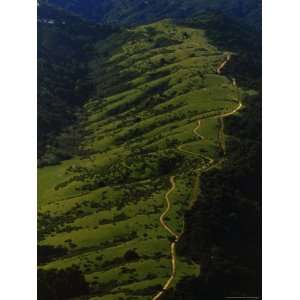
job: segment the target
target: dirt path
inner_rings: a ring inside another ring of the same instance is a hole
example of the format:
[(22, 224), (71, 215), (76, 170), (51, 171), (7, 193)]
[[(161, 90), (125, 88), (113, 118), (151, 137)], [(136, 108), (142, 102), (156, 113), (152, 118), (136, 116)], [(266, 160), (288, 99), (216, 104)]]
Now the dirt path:
[(205, 138), (197, 132), (198, 130), (199, 129), (200, 129), (201, 124), (201, 120), (198, 120), (197, 126), (193, 129), (193, 131), (194, 135), (198, 137), (203, 140)]
[(163, 227), (175, 238), (175, 241), (177, 241), (179, 237), (165, 222), (164, 219), (167, 214), (169, 211), (171, 207), (170, 201), (169, 199), (169, 195), (175, 190), (176, 186), (175, 180), (175, 176), (171, 176), (170, 179), (171, 187), (169, 191), (165, 194), (165, 199), (167, 204), (167, 208), (166, 209), (160, 217), (160, 222)]
[(170, 201), (169, 199), (169, 195), (176, 189), (175, 176), (171, 176), (170, 179), (171, 187), (165, 195), (165, 199), (167, 204), (167, 208), (166, 209), (160, 217), (160, 222), (163, 227), (176, 239), (172, 242), (170, 247), (171, 249), (172, 270), (172, 273), (170, 277), (164, 285), (162, 291), (161, 291), (152, 299), (154, 300), (159, 299), (164, 292), (164, 291), (168, 289), (172, 282), (175, 276), (176, 272), (176, 253), (175, 246), (179, 239), (179, 236), (165, 223), (164, 219), (171, 207)]
[[(176, 244), (180, 239), (183, 232), (179, 235), (178, 235), (165, 223), (164, 219), (166, 215), (167, 215), (171, 208), (171, 203), (169, 197), (170, 195), (176, 188), (175, 176), (171, 176), (170, 179), (171, 187), (165, 195), (165, 199), (167, 204), (166, 210), (161, 214), (160, 218), (160, 222), (163, 228), (167, 231), (173, 236), (175, 240), (170, 244), (171, 254), (172, 270), (171, 275), (164, 285), (161, 291), (158, 292), (151, 300), (158, 300), (170, 286), (175, 278), (176, 272)], [(197, 132), (200, 129), (202, 120), (214, 118), (220, 118), (223, 123), (223, 118), (227, 117), (232, 115), (241, 109), (242, 104), (239, 98), (237, 107), (230, 112), (222, 113), (219, 115), (201, 118), (197, 121), (197, 125), (193, 130), (193, 134), (198, 138), (202, 140), (205, 138)], [(222, 160), (218, 162), (214, 163), (214, 159), (211, 158), (198, 153), (183, 149), (184, 145), (177, 146), (177, 150), (186, 153), (199, 156), (207, 160), (209, 165), (194, 170), (199, 171), (205, 172), (218, 165)], [(230, 59), (231, 55), (228, 55), (226, 59), (220, 66), (217, 70), (218, 75), (222, 69)], [(236, 87), (236, 81), (233, 77), (232, 82), (233, 86)]]
[(176, 274), (176, 249), (175, 251), (176, 242), (172, 242), (171, 244), (171, 248), (172, 266), (172, 273), (170, 277), (164, 285), (163, 288), (152, 300), (156, 300), (160, 298), (163, 294), (169, 287), (174, 279)]
[(227, 55), (226, 59), (217, 69), (217, 74), (221, 74), (221, 71), (229, 61), (231, 59), (231, 55)]

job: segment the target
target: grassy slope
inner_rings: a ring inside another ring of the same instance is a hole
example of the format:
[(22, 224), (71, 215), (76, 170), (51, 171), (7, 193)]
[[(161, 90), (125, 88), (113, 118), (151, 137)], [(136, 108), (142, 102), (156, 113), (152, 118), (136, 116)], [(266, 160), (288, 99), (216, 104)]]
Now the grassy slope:
[[(199, 157), (185, 156), (176, 150), (176, 145), (185, 144), (206, 155), (217, 158), (220, 152), (218, 138), (219, 123), (216, 118), (202, 123), (201, 133), (206, 139), (200, 142), (196, 140), (192, 132), (198, 117), (203, 114), (212, 115), (235, 108), (236, 92), (228, 78), (216, 74), (216, 68), (227, 56), (207, 42), (204, 31), (176, 26), (166, 20), (117, 34), (97, 47), (98, 58), (91, 63), (92, 77), (97, 79), (97, 95), (85, 104), (85, 118), (81, 125), (87, 133), (81, 146), (88, 154), (84, 157), (78, 157), (58, 165), (39, 169), (39, 224), (40, 244), (62, 245), (70, 249), (67, 256), (44, 265), (43, 268), (64, 268), (75, 264), (81, 268), (92, 288), (94, 299), (151, 299), (170, 275), (171, 267), (169, 243), (171, 236), (160, 226), (159, 217), (165, 208), (164, 194), (169, 188), (168, 176), (177, 175), (177, 190), (171, 195), (172, 207), (166, 220), (178, 234), (182, 231), (183, 215), (196, 195), (194, 187), (195, 175), (192, 170), (205, 161)], [(175, 283), (186, 276), (195, 276), (200, 272), (200, 267), (180, 256)], [(126, 251), (135, 249), (141, 259), (127, 263), (123, 258)], [(174, 165), (162, 171), (161, 160), (174, 157)]]

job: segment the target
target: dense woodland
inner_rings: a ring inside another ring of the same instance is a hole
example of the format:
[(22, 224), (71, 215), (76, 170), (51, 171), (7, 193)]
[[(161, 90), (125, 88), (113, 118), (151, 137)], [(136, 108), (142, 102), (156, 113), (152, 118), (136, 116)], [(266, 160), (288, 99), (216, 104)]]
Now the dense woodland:
[(64, 300), (83, 295), (87, 294), (89, 292), (89, 288), (87, 283), (84, 278), (83, 274), (77, 268), (73, 267), (67, 269), (61, 270), (57, 270), (53, 269), (48, 271), (46, 271), (39, 269), (38, 272), (38, 299), (49, 300)]
[(224, 1), (220, 0), (213, 1), (203, 0), (187, 0), (183, 1), (177, 0), (154, 0), (150, 1), (136, 0), (104, 0), (100, 1), (94, 0), (79, 1), (73, 0), (49, 0), (50, 3), (60, 6), (77, 14), (89, 20), (102, 23), (104, 22), (121, 24), (144, 24), (167, 18), (183, 19), (194, 15), (201, 11), (214, 10), (221, 11), (225, 14), (238, 20), (244, 24), (248, 24), (256, 29), (260, 29), (261, 7), (261, 0), (250, 0), (246, 1), (238, 0), (228, 0)]
[[(38, 150), (39, 166), (54, 164), (62, 160), (70, 157), (78, 148), (78, 142), (80, 133), (78, 129), (72, 126), (78, 122), (81, 106), (93, 92), (93, 85), (92, 81), (88, 76), (89, 71), (88, 63), (94, 54), (93, 48), (95, 41), (103, 39), (116, 30), (109, 26), (102, 26), (89, 23), (67, 13), (62, 10), (47, 5), (41, 4), (38, 8), (38, 126)], [(65, 149), (65, 144), (71, 144), (73, 147)], [(66, 139), (71, 140), (73, 143), (66, 143)]]

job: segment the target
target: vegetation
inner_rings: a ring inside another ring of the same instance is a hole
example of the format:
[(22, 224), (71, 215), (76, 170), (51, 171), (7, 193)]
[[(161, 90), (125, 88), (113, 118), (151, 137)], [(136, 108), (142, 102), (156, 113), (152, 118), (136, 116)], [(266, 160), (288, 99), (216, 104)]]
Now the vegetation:
[[(227, 135), (227, 158), (223, 164), (222, 169), (213, 169), (201, 176), (201, 193), (191, 210), (185, 216), (186, 229), (179, 245), (178, 250), (200, 264), (202, 272), (198, 278), (186, 278), (178, 283), (175, 290), (170, 290), (163, 299), (183, 299), (192, 300), (201, 298), (210, 299), (222, 299), (227, 296), (244, 297), (261, 294), (261, 235), (260, 231), (261, 217), (261, 82), (261, 53), (254, 47), (242, 47), (242, 43), (238, 47), (239, 55), (233, 58), (231, 63), (225, 66), (224, 72), (241, 80), (241, 84), (245, 87), (254, 87), (259, 93), (243, 97), (243, 102), (247, 104), (242, 113), (225, 120), (225, 131)], [(253, 64), (247, 69), (250, 60)]]
[(57, 247), (46, 245), (38, 245), (37, 251), (38, 263), (38, 264), (42, 264), (66, 255), (67, 253), (67, 249), (63, 247), (59, 246)]
[(230, 155), (224, 164), (221, 170), (214, 169), (201, 176), (201, 194), (191, 210), (185, 215), (186, 225), (185, 232), (180, 243), (178, 250), (200, 264), (202, 272), (198, 279), (192, 278), (186, 279), (179, 283), (175, 291), (171, 292), (163, 299), (182, 299), (193, 300), (203, 296), (212, 299), (221, 299), (227, 296), (238, 297), (250, 295), (260, 295), (260, 261), (261, 241), (260, 237), (261, 211), (261, 177), (260, 144), (259, 137), (253, 129), (251, 122), (240, 124), (241, 120), (253, 120), (256, 116), (253, 111), (245, 110), (242, 118), (235, 119), (230, 125), (227, 132), (235, 133), (240, 128), (238, 137), (244, 139), (232, 140), (228, 146)]
[(88, 286), (81, 272), (74, 267), (63, 270), (47, 270), (47, 271), (40, 269), (38, 271), (38, 299), (53, 300), (61, 300), (70, 299), (71, 297), (80, 296), (88, 293)]
[(44, 4), (40, 4), (38, 8), (38, 156), (40, 165), (54, 164), (71, 156), (64, 154), (69, 151), (61, 146), (60, 140), (67, 138), (74, 138), (72, 128), (66, 128), (77, 121), (80, 108), (84, 100), (86, 100), (92, 92), (92, 86), (88, 78), (88, 68), (87, 64), (90, 58), (93, 57), (93, 43), (97, 40), (104, 38), (115, 30), (108, 26), (98, 26), (88, 23), (61, 10), (56, 9), (51, 6)]
[(201, 0), (187, 0), (183, 1), (175, 0), (152, 0), (151, 2), (139, 0), (104, 0), (100, 1), (88, 0), (83, 1), (73, 0), (49, 0), (50, 3), (57, 5), (73, 12), (87, 19), (98, 22), (112, 22), (128, 24), (143, 24), (152, 22), (166, 18), (184, 18), (192, 16), (197, 12), (211, 10), (216, 10), (252, 26), (259, 28), (261, 15), (261, 0), (247, 0), (249, 1), (231, 0), (223, 1), (219, 0), (215, 1)]
[[(244, 261), (257, 247), (253, 242), (258, 233), (255, 226), (259, 210), (258, 197), (259, 190), (256, 179), (260, 145), (257, 114), (260, 101), (255, 78), (244, 73), (243, 89), (233, 85), (232, 77), (239, 78), (235, 68), (225, 67), (226, 76), (217, 72), (217, 68), (229, 55), (242, 53), (243, 47), (238, 47), (241, 30), (235, 35), (230, 33), (236, 25), (229, 25), (223, 30), (231, 43), (227, 43), (217, 35), (222, 18), (211, 13), (206, 19), (175, 22), (167, 20), (131, 28), (101, 30), (101, 26), (89, 24), (72, 15), (67, 26), (62, 16), (65, 12), (46, 5), (59, 16), (60, 24), (44, 23), (40, 27), (44, 32), (39, 49), (45, 50), (41, 56), (47, 67), (39, 74), (41, 90), (54, 93), (55, 98), (41, 97), (39, 116), (48, 120), (49, 127), (41, 125), (40, 166), (38, 173), (38, 259), (39, 299), (83, 299), (118, 300), (151, 299), (159, 291), (171, 275), (170, 243), (173, 239), (158, 221), (166, 206), (164, 195), (170, 189), (168, 177), (176, 175), (176, 188), (170, 197), (171, 207), (165, 219), (169, 226), (178, 234), (185, 232), (178, 247), (176, 275), (169, 293), (163, 296), (176, 299), (193, 287), (202, 295), (211, 295), (213, 284), (225, 284), (228, 292), (251, 291), (256, 287), (254, 280), (257, 271), (253, 266), (257, 257)], [(218, 116), (236, 108), (241, 96), (245, 108), (222, 123)], [(68, 83), (70, 77), (70, 97), (61, 94), (58, 87), (61, 82)], [(222, 163), (208, 172), (196, 172), (208, 168), (209, 158)], [(232, 283), (238, 276), (241, 283), (239, 290), (233, 290)], [(60, 40), (47, 49), (50, 35)], [(248, 251), (240, 251), (241, 240), (250, 247)], [(194, 129), (202, 118), (198, 132), (202, 137), (195, 137)], [(238, 66), (251, 54), (245, 54), (244, 60), (232, 58)], [(220, 147), (226, 142), (226, 157)], [(58, 44), (64, 54), (56, 55)], [(70, 55), (66, 57), (65, 52), (71, 44)], [(192, 153), (180, 151), (182, 145)], [(47, 100), (55, 107), (46, 107)], [(210, 256), (217, 258), (211, 263)], [(221, 285), (218, 294), (224, 291)], [(65, 24), (67, 29), (59, 31)], [(248, 181), (251, 188), (244, 184)]]
[(210, 42), (222, 49), (230, 50), (234, 54), (231, 59), (231, 62), (224, 67), (223, 73), (238, 79), (239, 85), (260, 90), (261, 80), (262, 42), (260, 33), (247, 26), (241, 26), (241, 24), (235, 20), (215, 12), (211, 12), (209, 13), (201, 13), (196, 16), (197, 17), (189, 18), (179, 23), (196, 28), (201, 28), (206, 30), (206, 35)]

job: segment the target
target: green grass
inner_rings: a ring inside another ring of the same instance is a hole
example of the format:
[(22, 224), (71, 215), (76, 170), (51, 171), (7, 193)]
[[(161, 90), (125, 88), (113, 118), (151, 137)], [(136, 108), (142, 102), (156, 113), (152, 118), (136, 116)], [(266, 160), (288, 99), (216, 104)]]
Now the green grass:
[[(116, 34), (97, 47), (98, 56), (91, 64), (91, 77), (95, 79), (97, 90), (95, 97), (84, 105), (85, 120), (79, 125), (87, 131), (80, 148), (90, 150), (88, 157), (75, 157), (58, 165), (39, 169), (38, 176), (39, 217), (40, 245), (62, 245), (69, 249), (68, 255), (45, 264), (42, 268), (66, 268), (75, 264), (82, 270), (95, 296), (89, 299), (117, 300), (150, 299), (171, 275), (170, 246), (170, 235), (160, 226), (159, 218), (166, 206), (164, 195), (170, 187), (169, 176), (176, 175), (177, 188), (170, 196), (172, 207), (166, 218), (167, 223), (179, 234), (183, 228), (183, 215), (199, 192), (199, 186), (195, 186), (195, 169), (205, 162), (203, 158), (179, 152), (176, 147), (185, 143), (184, 149), (206, 155), (215, 159), (219, 158), (218, 123), (216, 118), (202, 120), (199, 132), (205, 139), (196, 138), (192, 132), (200, 118), (212, 116), (231, 110), (236, 106), (236, 92), (229, 79), (216, 73), (217, 66), (223, 61), (227, 54), (208, 43), (203, 30), (174, 26), (171, 21), (167, 20)], [(200, 267), (179, 256), (174, 286), (181, 278), (199, 275)], [(179, 162), (164, 174), (160, 168), (160, 161), (173, 154)], [(123, 255), (129, 250), (135, 250), (140, 258), (133, 262), (126, 262)], [(109, 58), (103, 58), (103, 52), (110, 52)]]

